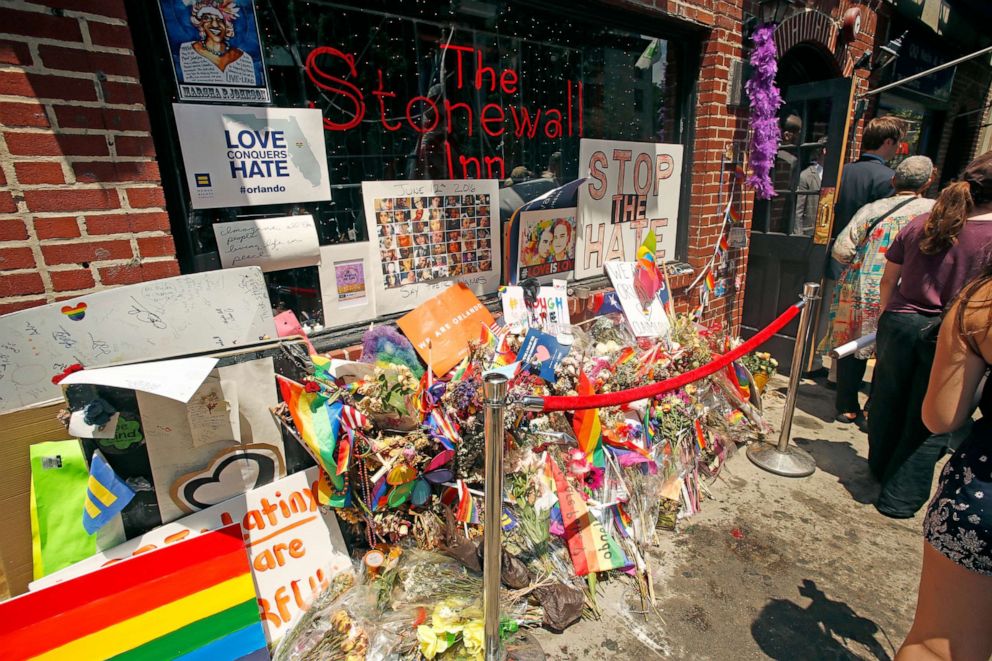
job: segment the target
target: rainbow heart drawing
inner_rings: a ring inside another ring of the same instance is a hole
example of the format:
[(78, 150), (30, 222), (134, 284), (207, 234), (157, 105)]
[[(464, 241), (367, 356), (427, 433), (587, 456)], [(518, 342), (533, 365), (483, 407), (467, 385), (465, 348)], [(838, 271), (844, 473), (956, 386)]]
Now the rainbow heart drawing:
[(87, 307), (86, 303), (81, 302), (74, 306), (63, 306), (60, 311), (71, 320), (76, 321), (82, 320), (84, 318)]

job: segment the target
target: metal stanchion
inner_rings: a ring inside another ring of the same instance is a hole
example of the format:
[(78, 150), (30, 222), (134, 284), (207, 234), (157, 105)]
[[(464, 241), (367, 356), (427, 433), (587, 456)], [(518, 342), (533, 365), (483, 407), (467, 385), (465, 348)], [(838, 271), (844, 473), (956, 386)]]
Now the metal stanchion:
[(789, 384), (778, 445), (776, 446), (767, 443), (753, 444), (747, 449), (747, 455), (752, 462), (761, 468), (778, 475), (790, 477), (802, 477), (812, 474), (816, 467), (814, 458), (807, 452), (798, 447), (789, 445), (791, 430), (802, 367), (803, 354), (808, 341), (809, 329), (814, 303), (819, 298), (818, 294), (820, 285), (816, 283), (804, 283), (802, 296), (804, 303), (800, 316), (799, 327), (794, 348)]
[(498, 661), (503, 657), (500, 637), (500, 596), (502, 547), (501, 542), (501, 524), (503, 488), (504, 412), (506, 401), (508, 378), (502, 374), (491, 373), (485, 375), (483, 383), (485, 416), (484, 421), (485, 444), (484, 555), (483, 580), (484, 640), (486, 661)]

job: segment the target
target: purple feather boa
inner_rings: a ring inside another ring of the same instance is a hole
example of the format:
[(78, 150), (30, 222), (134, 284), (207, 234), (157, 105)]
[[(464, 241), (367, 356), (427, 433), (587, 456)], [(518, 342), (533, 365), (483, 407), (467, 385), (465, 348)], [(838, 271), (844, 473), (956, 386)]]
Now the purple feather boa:
[(745, 86), (750, 101), (752, 138), (750, 148), (751, 174), (746, 183), (754, 188), (756, 199), (768, 200), (775, 195), (771, 174), (781, 137), (777, 114), (782, 102), (780, 91), (775, 82), (778, 67), (776, 46), (774, 40), (775, 25), (765, 24), (756, 29), (753, 36), (754, 47), (749, 61), (755, 72)]

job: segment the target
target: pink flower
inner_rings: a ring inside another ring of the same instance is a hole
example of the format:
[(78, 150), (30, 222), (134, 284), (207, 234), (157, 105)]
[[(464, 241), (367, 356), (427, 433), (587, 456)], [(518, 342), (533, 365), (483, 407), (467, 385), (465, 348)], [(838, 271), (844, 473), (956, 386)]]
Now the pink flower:
[(604, 483), (604, 476), (605, 472), (604, 469), (596, 467), (590, 467), (589, 470), (584, 479), (585, 486), (589, 489), (595, 491), (602, 487)]

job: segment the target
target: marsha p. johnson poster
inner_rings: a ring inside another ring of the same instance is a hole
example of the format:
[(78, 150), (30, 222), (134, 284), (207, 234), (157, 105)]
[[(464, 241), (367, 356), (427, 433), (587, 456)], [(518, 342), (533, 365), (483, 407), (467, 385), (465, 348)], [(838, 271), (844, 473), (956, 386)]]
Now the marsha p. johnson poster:
[(270, 93), (262, 54), (256, 13), (253, 0), (159, 0), (160, 8), (181, 101), (195, 101), (229, 103), (270, 103)]

